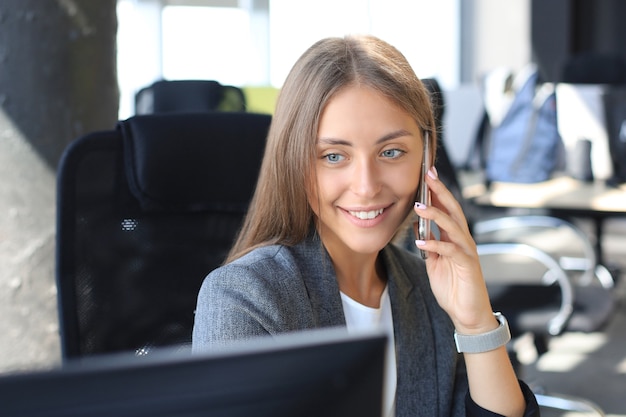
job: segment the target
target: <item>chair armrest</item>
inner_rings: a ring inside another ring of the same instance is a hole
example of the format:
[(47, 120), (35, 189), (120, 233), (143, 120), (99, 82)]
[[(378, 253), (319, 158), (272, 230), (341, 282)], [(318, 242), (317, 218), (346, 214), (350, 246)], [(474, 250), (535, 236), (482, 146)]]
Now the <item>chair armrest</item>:
[(559, 286), (561, 293), (561, 302), (560, 307), (555, 316), (551, 318), (547, 324), (547, 330), (550, 335), (559, 335), (564, 329), (573, 312), (574, 300), (574, 292), (573, 287), (564, 270), (554, 258), (541, 250), (526, 244), (520, 243), (487, 243), (477, 245), (478, 253), (480, 257), (492, 255), (514, 255), (529, 258), (539, 263), (545, 267), (547, 271), (542, 282), (547, 286), (555, 283)]
[(480, 241), (480, 236), (505, 230), (518, 229), (526, 230), (530, 228), (551, 229), (565, 228), (570, 230), (573, 234), (581, 243), (584, 257), (578, 258), (563, 256), (559, 258), (559, 263), (563, 269), (573, 271), (583, 271), (585, 275), (579, 280), (584, 283), (589, 283), (593, 280), (593, 276), (597, 262), (597, 257), (592, 243), (589, 238), (579, 227), (568, 221), (552, 216), (528, 215), (526, 216), (510, 216), (478, 221), (473, 225), (473, 232), (476, 238)]

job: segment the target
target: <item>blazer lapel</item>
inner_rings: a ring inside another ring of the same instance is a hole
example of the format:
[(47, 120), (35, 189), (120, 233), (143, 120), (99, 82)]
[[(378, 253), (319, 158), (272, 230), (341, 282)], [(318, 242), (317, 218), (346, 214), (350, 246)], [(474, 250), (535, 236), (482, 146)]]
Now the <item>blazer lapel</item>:
[(318, 235), (315, 234), (293, 248), (293, 252), (299, 269), (303, 275), (303, 280), (308, 292), (314, 318), (315, 326), (321, 327), (346, 326), (337, 279), (332, 262)]
[[(438, 415), (438, 389), (435, 344), (429, 316), (421, 289), (413, 283), (405, 269), (389, 247), (383, 251), (389, 281), (388, 285), (391, 302), (394, 326), (398, 382), (396, 397), (396, 412), (398, 417), (408, 414), (415, 415), (415, 411), (420, 410), (416, 415), (433, 416)], [(409, 272), (418, 279), (428, 279), (425, 275), (418, 271)]]

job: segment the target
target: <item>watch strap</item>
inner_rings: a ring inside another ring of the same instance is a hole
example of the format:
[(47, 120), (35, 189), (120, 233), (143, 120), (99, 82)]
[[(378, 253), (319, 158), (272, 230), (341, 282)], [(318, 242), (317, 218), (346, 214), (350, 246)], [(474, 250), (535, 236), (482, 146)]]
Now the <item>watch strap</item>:
[(501, 313), (495, 311), (494, 316), (500, 324), (497, 328), (485, 333), (473, 335), (469, 335), (458, 333), (455, 329), (454, 336), (457, 351), (460, 353), (481, 353), (493, 350), (507, 344), (511, 339), (511, 335), (507, 320)]

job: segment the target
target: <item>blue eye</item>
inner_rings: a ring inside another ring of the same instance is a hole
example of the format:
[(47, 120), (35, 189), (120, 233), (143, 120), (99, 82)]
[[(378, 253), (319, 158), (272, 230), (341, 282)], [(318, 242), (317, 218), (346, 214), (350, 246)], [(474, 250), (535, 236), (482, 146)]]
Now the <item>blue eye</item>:
[(385, 150), (380, 154), (386, 158), (390, 158), (392, 159), (397, 158), (402, 155), (403, 151), (402, 151), (398, 149), (387, 149), (389, 150)]
[(330, 163), (338, 163), (345, 159), (343, 156), (335, 153), (331, 153), (324, 156), (324, 158)]

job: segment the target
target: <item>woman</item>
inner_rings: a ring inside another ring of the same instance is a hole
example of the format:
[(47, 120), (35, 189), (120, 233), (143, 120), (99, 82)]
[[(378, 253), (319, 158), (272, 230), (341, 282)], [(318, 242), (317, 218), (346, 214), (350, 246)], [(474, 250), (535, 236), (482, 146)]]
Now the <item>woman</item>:
[[(383, 327), (393, 335), (385, 395), (385, 415), (461, 416), (466, 415), (538, 415), (536, 401), (525, 385), (517, 381), (504, 345), (505, 321), (493, 315), (475, 247), (460, 206), (431, 168), (426, 178), (432, 197), (432, 206), (415, 203), (421, 172), (425, 135), (429, 134), (431, 155), (436, 148), (436, 134), (428, 93), (400, 52), (383, 41), (370, 36), (322, 39), (306, 51), (294, 66), (280, 91), (257, 186), (246, 220), (225, 265), (209, 274), (199, 294), (193, 338), (194, 351), (236, 339), (330, 326)], [(413, 212), (437, 224), (441, 239), (416, 240), (419, 249), (429, 254), (425, 261), (393, 244), (392, 240)]]

